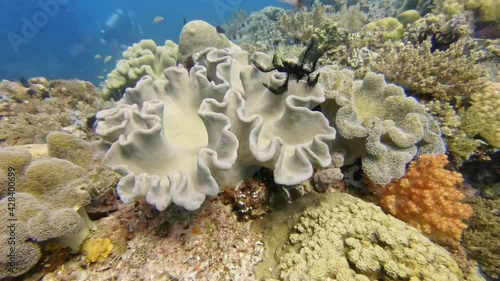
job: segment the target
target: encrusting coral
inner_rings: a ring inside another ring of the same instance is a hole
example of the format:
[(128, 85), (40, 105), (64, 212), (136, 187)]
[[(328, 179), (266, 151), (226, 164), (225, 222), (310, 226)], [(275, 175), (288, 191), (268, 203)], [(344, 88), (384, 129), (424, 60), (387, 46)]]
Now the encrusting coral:
[[(256, 223), (255, 228), (262, 231), (266, 248), (264, 262), (256, 268), (257, 278), (264, 280), (335, 280), (344, 281), (357, 280), (361, 281), (378, 280), (484, 280), (480, 275), (472, 271), (461, 270), (457, 263), (445, 249), (433, 243), (414, 228), (391, 216), (385, 214), (376, 206), (344, 193), (335, 192), (311, 199), (310, 195), (300, 199), (310, 202), (297, 202), (286, 212), (277, 212)], [(304, 212), (300, 210), (303, 205), (307, 206)]]
[(89, 239), (84, 241), (81, 247), (81, 252), (85, 257), (85, 261), (88, 263), (102, 262), (106, 260), (110, 254), (113, 248), (113, 244), (109, 238), (97, 238), (93, 239)]
[(406, 96), (402, 88), (392, 84), (386, 84), (382, 75), (371, 72), (367, 73), (364, 80), (354, 80), (354, 72), (346, 70), (340, 71), (330, 68), (325, 68), (321, 70), (320, 82), (325, 86), (327, 99), (321, 106), (322, 111), (330, 121), (333, 127), (337, 129), (340, 135), (335, 142), (335, 146), (346, 150), (346, 164), (352, 164), (358, 158), (362, 158), (362, 168), (371, 180), (380, 184), (385, 184), (404, 175), (405, 165), (417, 155), (443, 153), (445, 148), (441, 138), (441, 132), (437, 123), (426, 111), (425, 107), (412, 98)]
[(153, 40), (143, 40), (135, 44), (123, 52), (123, 59), (119, 60), (114, 70), (109, 73), (105, 82), (104, 97), (108, 99), (113, 98), (118, 99), (123, 95), (124, 91), (127, 87), (134, 87), (141, 77), (148, 75), (156, 79), (161, 78), (164, 69), (171, 66), (175, 66), (177, 62), (178, 45), (168, 39), (163, 46), (157, 46)]
[(457, 246), (461, 240), (462, 232), (467, 226), (464, 222), (472, 213), (471, 205), (459, 202), (464, 199), (463, 193), (457, 188), (463, 181), (461, 174), (447, 170), (443, 167), (448, 163), (446, 154), (438, 155), (421, 155), (409, 165), (405, 176), (386, 185), (371, 184), (370, 187), (376, 196), (382, 208), (390, 214), (415, 227), (427, 235), (433, 240), (446, 245)]
[[(128, 203), (143, 197), (162, 211), (172, 202), (189, 210), (197, 209), (204, 200), (206, 195), (213, 196), (219, 194), (219, 185), (234, 186), (240, 181), (251, 176), (262, 166), (274, 170), (274, 178), (277, 183), (289, 185), (300, 183), (312, 175), (314, 167), (328, 166), (331, 161), (330, 151), (336, 132), (321, 113), (309, 110), (324, 101), (324, 93), (320, 85), (310, 86), (304, 81), (288, 81), (288, 90), (285, 94), (275, 95), (264, 85), (273, 88), (286, 84), (286, 76), (277, 71), (261, 72), (249, 60), (247, 52), (209, 48), (194, 55), (194, 65), (189, 71), (183, 67), (169, 67), (164, 72), (165, 79), (155, 80), (150, 77), (143, 78), (135, 88), (128, 89), (116, 108), (99, 112), (96, 133), (113, 143), (106, 155), (106, 162), (123, 176), (117, 187), (121, 199)], [(253, 60), (266, 65), (271, 64), (271, 58), (262, 53), (256, 53)]]

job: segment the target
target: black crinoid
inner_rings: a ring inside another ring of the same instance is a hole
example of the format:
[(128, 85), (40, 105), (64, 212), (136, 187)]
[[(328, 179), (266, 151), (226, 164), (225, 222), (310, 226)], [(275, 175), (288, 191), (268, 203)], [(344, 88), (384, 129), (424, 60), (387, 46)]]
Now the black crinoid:
[(259, 70), (263, 72), (269, 72), (275, 70), (286, 74), (286, 78), (283, 85), (275, 86), (271, 86), (265, 83), (262, 84), (275, 95), (280, 95), (286, 92), (288, 88), (288, 84), (291, 78), (297, 82), (306, 77), (307, 84), (311, 87), (313, 87), (317, 84), (319, 77), (319, 73), (312, 73), (316, 70), (316, 66), (319, 59), (328, 49), (318, 47), (319, 44), (313, 39), (302, 54), (298, 61), (298, 62), (287, 60), (280, 60), (276, 53), (273, 55), (272, 66), (265, 67), (253, 60), (251, 60), (254, 66)]

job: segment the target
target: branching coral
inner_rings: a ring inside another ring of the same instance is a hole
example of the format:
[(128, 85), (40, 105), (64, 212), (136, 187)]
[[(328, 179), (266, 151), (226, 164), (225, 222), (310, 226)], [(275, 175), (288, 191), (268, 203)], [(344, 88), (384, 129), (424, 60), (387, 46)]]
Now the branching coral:
[(157, 46), (153, 40), (143, 40), (135, 44), (123, 52), (123, 58), (117, 63), (116, 67), (107, 77), (105, 82), (104, 95), (107, 99), (112, 98), (119, 99), (127, 87), (134, 87), (138, 80), (147, 74), (155, 79), (161, 78), (163, 70), (168, 67), (176, 65), (178, 47), (174, 42), (167, 40), (163, 46)]
[(469, 228), (466, 229), (464, 233), (464, 247), (467, 249), (470, 256), (479, 263), (484, 273), (494, 280), (500, 278), (500, 268), (498, 262), (500, 259), (500, 216), (498, 215), (500, 211), (500, 199), (493, 199), (475, 198), (467, 201), (473, 206), (474, 213), (469, 222)]
[(484, 86), (485, 81), (483, 72), (475, 63), (480, 54), (474, 52), (468, 57), (464, 55), (465, 42), (461, 41), (451, 44), (449, 49), (442, 51), (437, 50), (432, 53), (431, 46), (431, 42), (428, 40), (415, 47), (411, 44), (405, 44), (398, 42), (387, 43), (385, 50), (372, 64), (373, 69), (378, 72), (383, 73), (387, 80), (403, 87), (409, 92), (421, 95), (425, 95), (443, 101), (449, 101), (453, 104), (459, 105), (467, 101), (473, 93), (479, 92)]
[(327, 6), (323, 5), (315, 5), (309, 13), (306, 8), (302, 8), (298, 13), (288, 12), (285, 14), (279, 14), (277, 22), (277, 27), (282, 30), (286, 38), (294, 38), (299, 40), (300, 42), (307, 43), (311, 40), (313, 34), (319, 30), (323, 30), (325, 25), (332, 21), (331, 17), (327, 12)]
[(461, 239), (462, 232), (467, 226), (463, 221), (472, 214), (472, 208), (468, 205), (460, 202), (464, 197), (461, 191), (456, 188), (463, 180), (460, 173), (448, 171), (444, 167), (448, 162), (446, 155), (422, 155), (415, 161), (411, 163), (404, 177), (384, 186), (372, 184), (371, 188), (379, 200), (380, 205), (389, 213), (415, 227), (429, 236), (433, 240), (447, 245), (456, 246)]
[[(275, 96), (263, 84), (273, 87), (283, 84), (285, 78), (283, 74), (276, 71), (265, 73), (260, 71), (249, 61), (247, 52), (208, 48), (194, 56), (195, 64), (189, 71), (182, 67), (170, 67), (164, 71), (165, 80), (155, 80), (146, 76), (135, 88), (127, 90), (125, 95), (116, 108), (99, 112), (96, 132), (107, 140), (114, 142), (106, 156), (107, 163), (124, 176), (118, 185), (118, 192), (123, 201), (128, 202), (144, 197), (162, 211), (172, 202), (191, 210), (199, 208), (206, 195), (215, 196), (219, 191), (219, 184), (232, 186), (255, 173), (261, 166), (273, 169), (276, 182), (283, 184), (296, 184), (312, 176), (313, 167), (330, 165), (330, 149), (336, 132), (321, 113), (309, 110), (324, 101), (324, 93), (320, 86), (310, 86), (304, 81), (289, 82), (287, 93)], [(254, 60), (269, 65), (271, 58), (261, 53), (257, 53)]]
[(384, 184), (404, 175), (405, 166), (416, 154), (435, 153), (444, 153), (444, 147), (437, 122), (426, 112), (425, 107), (412, 98), (406, 96), (402, 88), (392, 84), (386, 84), (383, 76), (370, 72), (361, 80), (354, 81), (352, 71), (339, 71), (324, 68), (321, 73), (320, 80), (327, 90), (327, 100), (321, 106), (324, 113), (341, 136), (336, 142), (337, 146), (346, 150), (347, 156), (346, 163), (351, 164), (358, 158), (362, 158), (363, 170), (373, 182)]
[(453, 160), (457, 165), (468, 159), (483, 142), (481, 140), (473, 138), (477, 133), (478, 128), (471, 124), (471, 131), (466, 128), (464, 119), (468, 120), (470, 124), (472, 120), (467, 111), (463, 108), (458, 111), (448, 102), (435, 101), (431, 101), (426, 104), (426, 106), (429, 110), (439, 122), (444, 136), (446, 139), (446, 144), (449, 154), (455, 158)]

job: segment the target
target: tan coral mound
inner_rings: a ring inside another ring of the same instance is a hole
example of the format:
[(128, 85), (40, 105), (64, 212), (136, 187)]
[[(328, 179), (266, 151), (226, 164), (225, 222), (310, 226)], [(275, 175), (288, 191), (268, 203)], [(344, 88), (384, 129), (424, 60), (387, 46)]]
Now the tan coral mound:
[(423, 155), (411, 163), (405, 176), (386, 185), (370, 184), (378, 199), (380, 204), (385, 211), (415, 227), (437, 242), (454, 246), (461, 238), (462, 231), (467, 227), (463, 221), (471, 216), (473, 210), (469, 205), (460, 202), (465, 196), (455, 187), (462, 183), (463, 179), (460, 173), (449, 171), (443, 168), (448, 162), (446, 155)]

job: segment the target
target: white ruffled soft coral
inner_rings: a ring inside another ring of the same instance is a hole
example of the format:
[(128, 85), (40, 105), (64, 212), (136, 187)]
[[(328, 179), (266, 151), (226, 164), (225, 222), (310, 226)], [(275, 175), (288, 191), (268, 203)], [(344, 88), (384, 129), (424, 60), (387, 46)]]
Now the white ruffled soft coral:
[[(166, 80), (153, 80), (148, 77), (143, 78), (134, 89), (128, 89), (116, 108), (99, 112), (96, 132), (107, 140), (114, 142), (106, 156), (107, 163), (125, 177), (118, 183), (118, 192), (122, 200), (127, 203), (145, 197), (150, 204), (154, 204), (161, 211), (172, 202), (189, 210), (198, 209), (206, 195), (215, 196), (219, 191), (219, 185), (233, 185), (255, 173), (261, 167), (273, 168), (276, 182), (283, 184), (297, 184), (311, 176), (314, 167), (330, 165), (330, 155), (335, 132), (323, 114), (309, 110), (324, 101), (324, 93), (320, 86), (310, 87), (303, 81), (290, 81), (288, 91), (281, 95), (274, 95), (262, 84), (281, 85), (284, 81), (284, 75), (276, 71), (263, 73), (249, 62), (247, 52), (209, 48), (195, 55), (196, 63), (189, 71), (181, 67), (169, 67), (164, 73)], [(271, 58), (259, 53), (255, 59), (269, 62)]]

